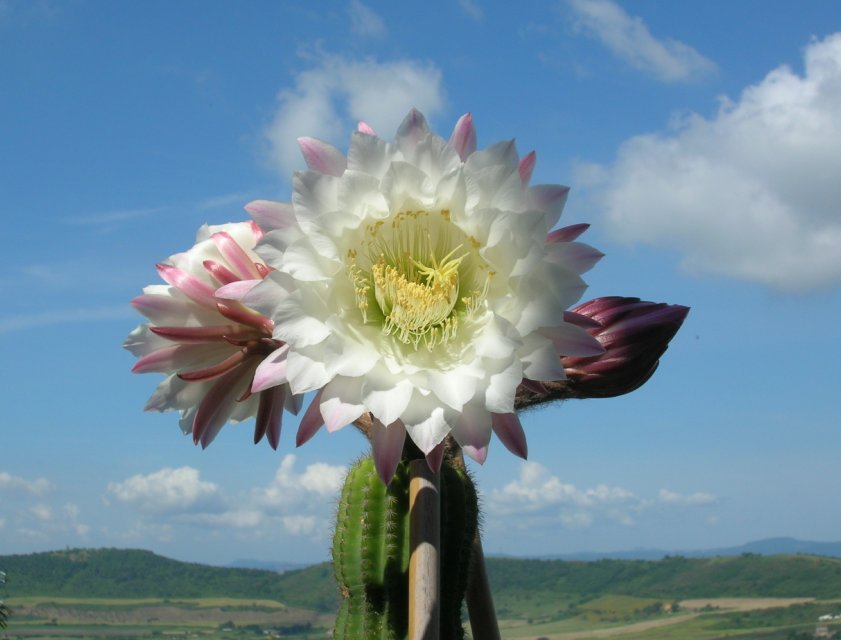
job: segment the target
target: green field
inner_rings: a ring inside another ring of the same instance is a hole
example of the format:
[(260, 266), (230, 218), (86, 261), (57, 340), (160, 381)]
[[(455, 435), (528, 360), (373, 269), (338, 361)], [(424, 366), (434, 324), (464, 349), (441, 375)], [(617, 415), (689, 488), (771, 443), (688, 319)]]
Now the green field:
[(333, 615), (289, 606), (276, 601), (217, 597), (192, 599), (146, 598), (86, 598), (29, 596), (10, 600), (13, 615), (6, 636), (10, 638), (88, 638), (170, 636), (177, 635), (210, 638), (251, 638), (271, 635), (290, 638), (324, 638), (332, 627)]
[[(821, 627), (841, 640), (841, 619), (819, 623), (820, 616), (841, 614), (841, 560), (814, 556), (745, 556), (706, 559), (668, 558), (658, 562), (607, 560), (592, 562), (572, 562), (489, 558), (488, 569), (502, 636), (512, 640), (582, 640), (604, 638), (627, 640), (803, 640), (814, 638)], [(72, 550), (24, 556), (0, 556), (0, 565), (8, 574), (6, 599), (12, 614), (3, 638), (37, 640), (173, 637), (241, 640), (247, 638), (329, 638), (339, 597), (328, 563), (286, 573), (214, 567), (178, 562), (143, 551), (111, 550)]]
[[(703, 607), (692, 601), (664, 604), (658, 600), (620, 595), (606, 595), (581, 603), (567, 601), (563, 604), (549, 597), (536, 598), (519, 612), (502, 613), (499, 618), (503, 638), (514, 639), (584, 640), (588, 638), (618, 638), (622, 640), (709, 640), (726, 639), (798, 640), (814, 637), (818, 616), (841, 610), (841, 601), (795, 601), (791, 599), (745, 598), (708, 601), (712, 606)], [(27, 596), (12, 601), (13, 621), (4, 637), (34, 640), (67, 638), (82, 639), (177, 637), (241, 639), (263, 637), (302, 639), (329, 637), (333, 619), (331, 614), (287, 606), (275, 601), (228, 598), (172, 599), (63, 598)], [(827, 624), (830, 631), (841, 632), (840, 620)]]

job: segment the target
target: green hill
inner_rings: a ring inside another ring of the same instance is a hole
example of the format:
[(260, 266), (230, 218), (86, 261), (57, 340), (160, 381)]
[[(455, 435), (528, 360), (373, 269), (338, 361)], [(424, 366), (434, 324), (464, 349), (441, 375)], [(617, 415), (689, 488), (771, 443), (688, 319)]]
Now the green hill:
[[(764, 556), (745, 554), (737, 557), (699, 558), (670, 557), (659, 561), (626, 560), (574, 561), (488, 558), (488, 570), (494, 595), (499, 601), (549, 595), (583, 601), (609, 594), (671, 600), (702, 597), (794, 597), (841, 598), (841, 559), (801, 555)], [(281, 574), (265, 570), (223, 568), (176, 561), (141, 550), (100, 549), (96, 550), (70, 550), (22, 555), (0, 556), (0, 567), (7, 572), (9, 596), (48, 596), (86, 598), (193, 598), (222, 597), (276, 600), (294, 606), (325, 612), (336, 611), (338, 597), (331, 567), (326, 563)]]
[(628, 560), (600, 560), (595, 562), (488, 558), (488, 571), (494, 594), (540, 592), (572, 594), (582, 598), (593, 598), (607, 594), (673, 599), (708, 597), (798, 597), (841, 598), (841, 559), (816, 556), (796, 555), (763, 556), (750, 554), (731, 557), (701, 558), (668, 557), (658, 561)]
[(319, 611), (334, 611), (339, 601), (331, 567), (323, 564), (281, 574), (266, 570), (215, 567), (172, 560), (144, 550), (102, 549), (75, 549), (23, 555), (0, 556), (0, 565), (7, 574), (7, 590), (11, 596), (56, 596), (84, 598), (191, 598), (222, 597), (277, 600), (291, 605)]

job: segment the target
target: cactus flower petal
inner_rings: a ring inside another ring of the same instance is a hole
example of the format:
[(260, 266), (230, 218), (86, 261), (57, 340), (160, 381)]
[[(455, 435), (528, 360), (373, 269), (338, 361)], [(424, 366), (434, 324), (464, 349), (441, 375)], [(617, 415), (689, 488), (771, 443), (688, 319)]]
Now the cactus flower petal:
[(494, 432), (507, 449), (519, 457), (526, 459), (528, 454), (527, 444), (525, 434), (517, 414), (512, 413), (506, 414), (493, 414), (492, 419), (492, 423)]
[(384, 484), (389, 484), (400, 461), (406, 436), (406, 431), (402, 422), (398, 420), (387, 426), (375, 418), (372, 422), (372, 430), (371, 434), (373, 457), (377, 471)]

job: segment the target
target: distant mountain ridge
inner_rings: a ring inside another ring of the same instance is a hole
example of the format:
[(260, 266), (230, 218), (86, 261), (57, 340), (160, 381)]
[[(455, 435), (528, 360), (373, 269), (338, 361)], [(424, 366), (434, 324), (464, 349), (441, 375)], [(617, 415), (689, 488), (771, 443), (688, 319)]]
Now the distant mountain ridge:
[(703, 558), (737, 556), (747, 553), (762, 555), (801, 554), (841, 558), (841, 542), (822, 542), (801, 540), (789, 537), (774, 537), (746, 543), (740, 546), (689, 550), (637, 549), (620, 551), (598, 552), (585, 551), (567, 554), (555, 554), (538, 556), (542, 559), (552, 559), (572, 561), (593, 561), (603, 559), (636, 560), (658, 560), (673, 556), (681, 556), (689, 558)]

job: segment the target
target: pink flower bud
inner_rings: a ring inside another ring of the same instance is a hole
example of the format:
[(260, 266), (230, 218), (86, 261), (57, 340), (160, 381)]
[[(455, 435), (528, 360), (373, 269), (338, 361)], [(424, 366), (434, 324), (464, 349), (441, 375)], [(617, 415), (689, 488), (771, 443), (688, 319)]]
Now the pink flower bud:
[(563, 357), (561, 361), (574, 397), (613, 397), (631, 392), (646, 382), (655, 371), (661, 357), (688, 314), (689, 307), (642, 301), (637, 298), (612, 296), (593, 299), (570, 310), (575, 313), (599, 324), (595, 327), (585, 327), (606, 348), (603, 354), (590, 357)]

